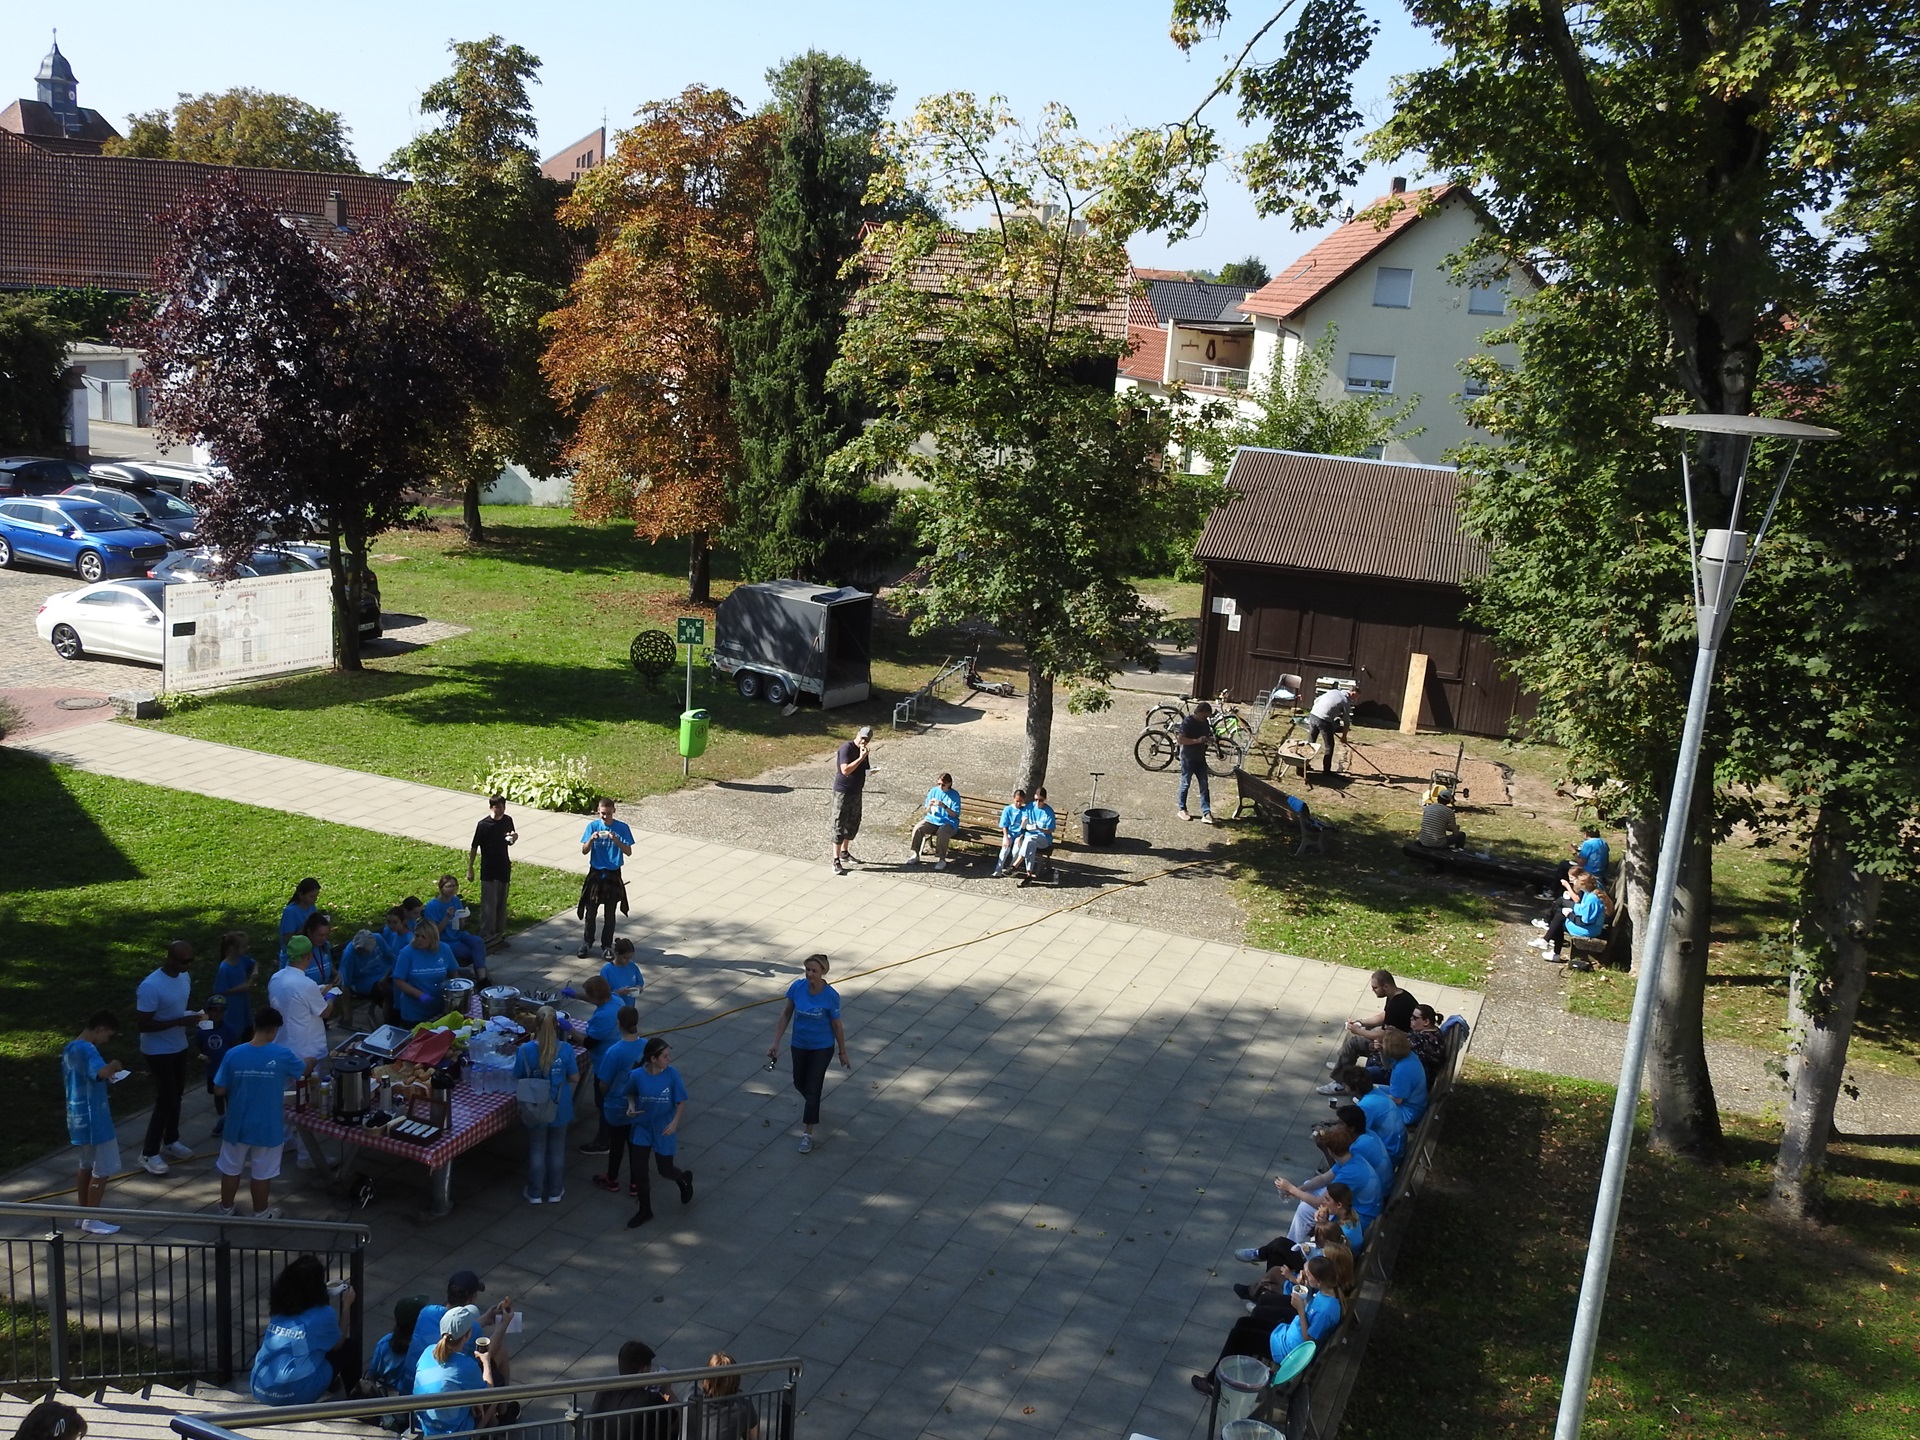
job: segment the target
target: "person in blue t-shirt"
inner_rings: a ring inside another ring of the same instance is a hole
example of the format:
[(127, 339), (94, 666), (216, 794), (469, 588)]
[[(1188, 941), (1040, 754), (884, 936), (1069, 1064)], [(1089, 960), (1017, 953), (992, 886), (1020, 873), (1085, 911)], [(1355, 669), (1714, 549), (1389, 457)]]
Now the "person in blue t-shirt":
[(440, 941), (437, 928), (423, 919), (415, 928), (411, 939), (397, 954), (391, 978), (402, 1022), (410, 1026), (437, 1018), (445, 1012), (441, 988), (455, 973), (457, 964), (451, 950)]
[(340, 949), (340, 980), (356, 998), (370, 1001), (378, 1015), (389, 1014), (392, 992), (391, 976), (394, 960), (373, 931), (361, 930)]
[(1365, 1112), (1350, 1100), (1334, 1108), (1335, 1119), (1351, 1132), (1351, 1150), (1356, 1157), (1366, 1162), (1373, 1170), (1379, 1182), (1383, 1196), (1390, 1194), (1394, 1182), (1395, 1165), (1382, 1140), (1369, 1130)]
[(1027, 790), (1015, 789), (1010, 801), (1001, 811), (998, 822), (1002, 840), (991, 879), (1005, 876), (1017, 851), (1026, 828), (1030, 800)]
[(631, 1072), (642, 1063), (647, 1041), (638, 1033), (638, 1011), (631, 1005), (623, 1005), (616, 1014), (620, 1037), (604, 1049), (594, 1066), (596, 1106), (601, 1116), (600, 1127), (593, 1141), (581, 1148), (583, 1153), (608, 1155), (606, 1171), (592, 1177), (596, 1187), (615, 1193), (620, 1189), (618, 1177), (626, 1155), (632, 1121), (626, 1110), (626, 1082)]
[(611, 959), (616, 905), (623, 914), (629, 909), (622, 871), (624, 858), (632, 854), (634, 840), (629, 826), (615, 818), (616, 802), (608, 796), (596, 800), (596, 817), (587, 824), (581, 836), (581, 852), (589, 857), (589, 867), (576, 912), (585, 922), (584, 937), (577, 956), (584, 959), (593, 953), (597, 911), (605, 911), (598, 944), (603, 959)]
[(595, 1007), (584, 1027), (585, 1044), (591, 1060), (597, 1068), (598, 1060), (619, 1036), (618, 1012), (629, 1002), (613, 995), (612, 988), (602, 975), (593, 975), (581, 984), (577, 993)]
[(320, 1259), (310, 1254), (295, 1258), (276, 1277), (269, 1294), (269, 1319), (251, 1368), (250, 1391), (256, 1402), (273, 1407), (317, 1403), (338, 1380), (350, 1387), (359, 1377), (348, 1373), (354, 1350), (344, 1322), (351, 1314), (355, 1291), (343, 1283), (337, 1294), (331, 1291)]
[(1353, 1102), (1367, 1116), (1366, 1130), (1382, 1142), (1392, 1163), (1397, 1167), (1405, 1148), (1405, 1125), (1400, 1109), (1386, 1092), (1378, 1086), (1363, 1066), (1355, 1066), (1348, 1074), (1346, 1085)]
[(850, 1069), (838, 992), (825, 980), (831, 964), (826, 954), (814, 954), (804, 961), (804, 978), (790, 984), (768, 1053), (769, 1062), (777, 1062), (780, 1043), (789, 1023), (793, 1026), (791, 1053), (794, 1088), (804, 1096), (803, 1133), (798, 1148), (802, 1154), (812, 1151), (826, 1073), (837, 1045), (840, 1067)]
[[(439, 1317), (439, 1339), (419, 1357), (412, 1384), (412, 1394), (421, 1396), (480, 1389), (505, 1382), (496, 1378), (494, 1351), (498, 1338), (477, 1359), (468, 1350), (483, 1318), (474, 1305), (460, 1305), (446, 1309)], [(422, 1436), (459, 1435), (496, 1422), (508, 1423), (519, 1414), (517, 1404), (505, 1407), (492, 1405), (441, 1407), (416, 1412), (416, 1422)]]
[(1597, 825), (1582, 825), (1582, 840), (1569, 848), (1570, 859), (1560, 863), (1555, 873), (1555, 883), (1542, 890), (1537, 898), (1545, 900), (1576, 899), (1572, 883), (1581, 873), (1589, 874), (1598, 882), (1604, 882), (1610, 859), (1610, 848)]
[(623, 937), (614, 942), (613, 957), (602, 965), (599, 974), (608, 984), (615, 998), (629, 1004), (637, 999), (646, 982), (635, 959), (635, 947), (631, 941)]
[(522, 1195), (530, 1204), (558, 1204), (564, 1197), (565, 1139), (573, 1117), (574, 1082), (580, 1073), (572, 1044), (559, 1043), (555, 1012), (545, 1005), (537, 1013), (533, 1037), (517, 1048), (514, 1074), (516, 1080), (545, 1080), (555, 1105), (553, 1117), (543, 1124), (528, 1123), (528, 1180)]
[(398, 904), (386, 911), (385, 922), (376, 937), (379, 944), (390, 960), (397, 959), (399, 952), (411, 941), (412, 929), (407, 920), (404, 908)]
[(443, 942), (451, 948), (459, 964), (474, 971), (476, 983), (487, 984), (486, 948), (482, 937), (464, 928), (470, 910), (459, 894), (459, 881), (453, 874), (444, 874), (438, 879), (435, 897), (423, 907), (422, 917), (438, 927)]
[[(404, 1369), (410, 1343), (418, 1318), (429, 1302), (426, 1295), (415, 1295), (396, 1301), (393, 1329), (379, 1337), (363, 1371), (362, 1381), (353, 1398), (370, 1398), (407, 1393), (411, 1389), (412, 1374)], [(404, 1428), (386, 1424), (383, 1416), (383, 1428)]]
[(632, 1156), (631, 1174), (637, 1189), (638, 1207), (626, 1226), (633, 1229), (653, 1219), (647, 1159), (651, 1150), (659, 1175), (677, 1185), (683, 1206), (693, 1198), (693, 1171), (676, 1166), (677, 1140), (689, 1094), (677, 1070), (671, 1066), (672, 1052), (667, 1040), (656, 1036), (646, 1042), (640, 1066), (629, 1072), (622, 1097), (630, 1126), (628, 1141)]
[(1382, 1039), (1382, 1059), (1389, 1066), (1386, 1087), (1389, 1098), (1399, 1110), (1404, 1125), (1409, 1131), (1417, 1127), (1426, 1110), (1428, 1101), (1428, 1082), (1425, 1068), (1413, 1051), (1411, 1041), (1405, 1034), (1395, 1032)]
[(1604, 936), (1609, 918), (1607, 901), (1597, 880), (1585, 871), (1578, 871), (1573, 876), (1568, 889), (1572, 897), (1572, 905), (1555, 905), (1551, 914), (1545, 921), (1535, 920), (1534, 924), (1546, 933), (1527, 942), (1556, 964), (1563, 959), (1563, 947), (1568, 935), (1586, 939), (1598, 939)]
[(280, 917), (277, 950), (284, 955), (286, 943), (293, 935), (302, 933), (307, 920), (316, 912), (321, 883), (317, 878), (307, 877), (300, 881)]
[(221, 1175), (220, 1214), (233, 1215), (242, 1171), (250, 1171), (250, 1194), (255, 1216), (271, 1217), (280, 1213), (270, 1205), (271, 1181), (278, 1176), (286, 1141), (284, 1098), (286, 1083), (307, 1073), (314, 1064), (277, 1042), (283, 1019), (277, 1010), (265, 1006), (256, 1014), (253, 1033), (248, 1042), (228, 1048), (214, 1077), (216, 1093), (226, 1095), (228, 1106), (221, 1151), (214, 1165)]
[(1287, 1235), (1297, 1246), (1307, 1239), (1328, 1183), (1339, 1180), (1353, 1191), (1355, 1208), (1364, 1226), (1370, 1226), (1381, 1214), (1386, 1196), (1371, 1165), (1351, 1153), (1352, 1131), (1337, 1121), (1314, 1127), (1314, 1139), (1329, 1162), (1328, 1169), (1298, 1184), (1277, 1176), (1274, 1182), (1277, 1191), (1299, 1202)]
[(238, 1036), (244, 1036), (251, 1025), (251, 995), (258, 971), (257, 961), (249, 954), (249, 938), (246, 932), (236, 930), (223, 933), (221, 940), (220, 957), (212, 988), (213, 996), (222, 998), (227, 1007), (227, 1017)]
[(244, 1031), (235, 1025), (231, 1011), (223, 995), (215, 993), (203, 1004), (204, 1016), (194, 1032), (194, 1041), (205, 1064), (205, 1079), (207, 1092), (213, 1099), (216, 1117), (211, 1133), (215, 1139), (223, 1136), (227, 1106), (226, 1096), (217, 1089), (213, 1081), (227, 1049), (240, 1042)]
[(914, 866), (920, 863), (922, 847), (928, 839), (932, 839), (935, 858), (934, 869), (946, 869), (949, 845), (960, 824), (962, 800), (949, 773), (941, 773), (926, 795), (924, 818), (917, 824), (910, 837), (910, 852), (907, 863)]
[[(1344, 1290), (1351, 1283), (1350, 1264), (1344, 1268), (1331, 1252), (1309, 1258), (1301, 1274), (1287, 1286), (1278, 1324), (1275, 1308), (1263, 1306), (1236, 1322), (1223, 1345), (1220, 1358), (1235, 1354), (1252, 1356), (1278, 1366), (1307, 1339), (1323, 1344), (1339, 1325), (1345, 1310)], [(1191, 1376), (1192, 1387), (1204, 1395), (1216, 1395), (1218, 1383), (1214, 1371)]]
[(1042, 860), (1053, 848), (1057, 823), (1056, 813), (1048, 803), (1046, 787), (1037, 787), (1025, 813), (1022, 832), (1014, 861), (1023, 871), (1023, 885), (1034, 878)]
[[(117, 1034), (117, 1019), (111, 1011), (99, 1010), (89, 1016), (77, 1038), (62, 1049), (62, 1065), (69, 1138), (77, 1151), (77, 1205), (93, 1209), (103, 1205), (108, 1182), (121, 1166), (116, 1133), (109, 1106), (107, 1086), (128, 1073), (127, 1066), (105, 1059), (99, 1049)], [(118, 1232), (119, 1226), (88, 1218), (80, 1226), (86, 1233), (106, 1235)]]

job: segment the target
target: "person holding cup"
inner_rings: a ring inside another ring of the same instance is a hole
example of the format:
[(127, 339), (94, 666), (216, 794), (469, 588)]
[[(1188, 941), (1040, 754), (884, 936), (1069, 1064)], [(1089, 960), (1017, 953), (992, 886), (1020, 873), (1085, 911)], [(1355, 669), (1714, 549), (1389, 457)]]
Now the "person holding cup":
[(194, 949), (186, 940), (170, 942), (163, 963), (142, 980), (136, 992), (136, 1013), (140, 1047), (154, 1084), (154, 1106), (142, 1147), (142, 1167), (152, 1175), (168, 1174), (168, 1158), (182, 1160), (192, 1157), (192, 1148), (181, 1142), (179, 1127), (190, 1048), (188, 1032), (202, 1017), (201, 1011), (188, 1009)]

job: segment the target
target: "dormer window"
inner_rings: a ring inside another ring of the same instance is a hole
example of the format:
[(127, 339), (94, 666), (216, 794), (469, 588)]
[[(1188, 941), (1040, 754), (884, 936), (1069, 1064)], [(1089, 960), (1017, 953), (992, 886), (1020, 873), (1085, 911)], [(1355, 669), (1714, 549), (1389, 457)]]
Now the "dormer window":
[(1406, 268), (1381, 266), (1377, 268), (1373, 303), (1376, 307), (1391, 308), (1410, 308), (1413, 277), (1413, 270)]

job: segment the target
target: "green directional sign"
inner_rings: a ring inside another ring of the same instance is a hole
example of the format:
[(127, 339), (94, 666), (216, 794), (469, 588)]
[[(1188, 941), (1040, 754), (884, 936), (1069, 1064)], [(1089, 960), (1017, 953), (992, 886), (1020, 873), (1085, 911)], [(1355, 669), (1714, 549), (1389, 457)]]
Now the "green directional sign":
[(703, 618), (695, 617), (679, 617), (677, 621), (677, 644), (697, 646), (705, 643), (705, 623)]

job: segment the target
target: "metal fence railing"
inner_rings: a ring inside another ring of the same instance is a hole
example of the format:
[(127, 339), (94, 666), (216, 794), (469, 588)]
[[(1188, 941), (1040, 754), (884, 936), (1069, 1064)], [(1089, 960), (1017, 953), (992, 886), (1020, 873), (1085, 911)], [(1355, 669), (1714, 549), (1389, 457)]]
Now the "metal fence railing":
[[(0, 1346), (0, 1383), (16, 1388), (44, 1385), (76, 1390), (123, 1381), (174, 1383), (198, 1378), (226, 1383), (251, 1360), (268, 1318), (268, 1297), (273, 1280), (289, 1261), (304, 1252), (319, 1256), (331, 1280), (348, 1280), (357, 1292), (350, 1333), (358, 1336), (368, 1227), (359, 1224), (260, 1219), (162, 1211), (0, 1203), (0, 1253), (8, 1288)], [(123, 1227), (118, 1236), (68, 1235), (58, 1227), (84, 1218), (102, 1219)]]
[(1213, 389), (1244, 390), (1250, 383), (1250, 369), (1206, 362), (1175, 361), (1175, 379), (1187, 385)]
[[(175, 1416), (170, 1427), (185, 1440), (243, 1440), (283, 1425), (341, 1420), (377, 1423), (383, 1417), (405, 1416), (404, 1434), (417, 1434), (417, 1412), (458, 1410), (469, 1406), (519, 1404), (523, 1412), (512, 1422), (460, 1432), (489, 1440), (666, 1440), (670, 1437), (754, 1435), (760, 1440), (794, 1440), (801, 1361), (796, 1356), (779, 1359), (686, 1370), (513, 1385), (423, 1397), (405, 1396), (234, 1411), (215, 1421), (204, 1415)], [(676, 1398), (666, 1405), (635, 1403), (630, 1393), (640, 1386), (670, 1391)], [(701, 1382), (737, 1378), (742, 1389), (732, 1396), (707, 1396)], [(737, 1412), (730, 1417), (715, 1413), (727, 1409)]]

